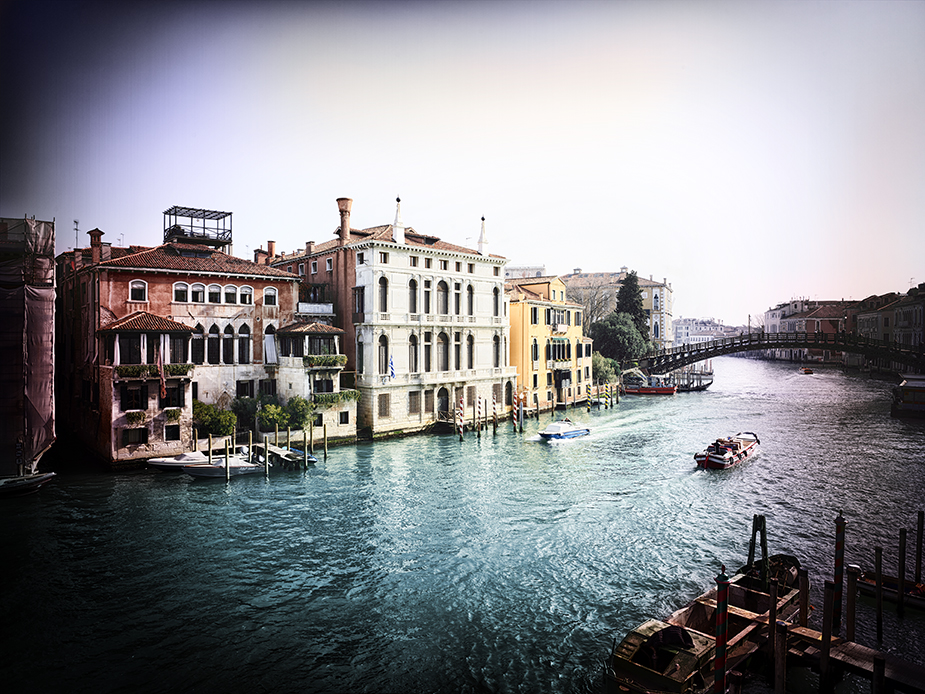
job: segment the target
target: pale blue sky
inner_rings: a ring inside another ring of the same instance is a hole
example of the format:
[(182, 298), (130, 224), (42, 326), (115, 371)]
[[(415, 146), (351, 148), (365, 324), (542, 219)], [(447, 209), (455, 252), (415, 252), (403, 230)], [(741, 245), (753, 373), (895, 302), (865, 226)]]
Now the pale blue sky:
[(353, 227), (392, 222), (396, 194), (402, 197), (403, 221), (421, 232), (474, 248), (484, 214), (492, 253), (506, 256), (513, 265), (544, 264), (549, 272), (632, 270), (673, 283), (676, 317), (715, 316), (733, 325), (795, 295), (830, 300), (905, 289), (925, 276), (925, 2), (685, 2), (52, 3), (8, 1), (0, 5), (0, 21), (21, 28), (19, 44), (3, 67), (5, 100), (0, 155), (0, 216), (57, 217), (58, 252), (74, 245), (73, 220), (105, 231), (104, 241), (154, 245), (161, 240), (163, 211), (174, 204), (233, 211), (235, 253), (245, 258), (272, 238), (284, 252), (330, 238), (338, 222), (336, 197), (353, 197)]

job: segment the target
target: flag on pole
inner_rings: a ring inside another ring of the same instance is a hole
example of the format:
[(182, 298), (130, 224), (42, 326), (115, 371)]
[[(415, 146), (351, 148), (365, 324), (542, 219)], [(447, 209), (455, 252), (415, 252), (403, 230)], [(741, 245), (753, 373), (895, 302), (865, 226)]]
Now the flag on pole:
[(393, 359), (392, 355), (390, 355), (389, 360), (389, 377), (391, 378), (395, 378), (395, 371)]

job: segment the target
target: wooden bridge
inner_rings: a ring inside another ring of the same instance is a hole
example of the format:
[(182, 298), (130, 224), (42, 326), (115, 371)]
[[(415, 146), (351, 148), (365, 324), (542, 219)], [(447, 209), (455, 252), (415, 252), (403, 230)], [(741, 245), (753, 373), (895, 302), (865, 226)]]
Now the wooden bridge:
[(871, 339), (851, 333), (762, 333), (747, 334), (700, 343), (684, 345), (652, 353), (638, 360), (639, 367), (653, 374), (663, 374), (694, 363), (724, 355), (740, 352), (774, 349), (793, 349), (802, 348), (857, 353), (871, 359), (900, 364), (911, 372), (925, 373), (925, 344), (914, 347), (890, 341)]

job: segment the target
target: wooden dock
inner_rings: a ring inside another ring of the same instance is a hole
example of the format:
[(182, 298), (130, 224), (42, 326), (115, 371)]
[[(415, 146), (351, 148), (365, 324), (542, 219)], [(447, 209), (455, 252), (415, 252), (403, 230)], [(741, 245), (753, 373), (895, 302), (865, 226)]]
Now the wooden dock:
[[(832, 665), (850, 673), (873, 679), (875, 670), (875, 660), (881, 658), (885, 661), (884, 684), (898, 690), (915, 694), (925, 694), (925, 667), (914, 664), (854, 642), (836, 637), (831, 640), (829, 658)], [(788, 628), (788, 656), (794, 657), (799, 661), (818, 670), (822, 655), (822, 633), (808, 628), (794, 625)]]

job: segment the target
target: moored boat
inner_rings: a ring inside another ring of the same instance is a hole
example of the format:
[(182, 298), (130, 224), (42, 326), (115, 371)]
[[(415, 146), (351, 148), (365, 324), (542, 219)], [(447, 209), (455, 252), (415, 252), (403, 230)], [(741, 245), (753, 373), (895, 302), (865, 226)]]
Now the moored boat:
[(637, 368), (626, 370), (623, 376), (623, 389), (626, 394), (649, 395), (671, 395), (676, 393), (678, 388), (672, 377), (658, 374), (647, 375)]
[[(209, 464), (210, 460), (207, 452), (196, 450), (182, 453), (176, 456), (151, 458), (146, 461), (147, 466), (164, 471), (182, 472), (184, 466), (196, 464)], [(220, 450), (213, 450), (211, 464), (224, 466), (224, 449)], [(246, 448), (240, 447), (234, 456), (246, 458)]]
[(732, 467), (757, 454), (760, 442), (757, 435), (751, 432), (741, 432), (733, 436), (718, 439), (709, 445), (705, 450), (694, 455), (697, 466), (707, 469), (725, 469)]
[(925, 418), (925, 376), (906, 374), (902, 382), (894, 389), (891, 407), (891, 416), (901, 418)]
[[(904, 604), (910, 606), (925, 610), (925, 584), (916, 582), (907, 578), (904, 587)], [(876, 596), (876, 573), (872, 571), (863, 571), (858, 576), (857, 584), (859, 592), (868, 596)], [(899, 580), (895, 577), (881, 574), (881, 579), (884, 599), (893, 602), (897, 602), (899, 591)]]
[(538, 432), (541, 437), (548, 440), (557, 439), (565, 439), (576, 438), (590, 434), (590, 429), (581, 425), (577, 424), (566, 418), (552, 423), (543, 430)]
[(0, 497), (25, 495), (36, 491), (49, 482), (56, 476), (54, 472), (48, 472), (42, 473), (38, 473), (16, 476), (0, 477)]
[[(182, 467), (182, 472), (195, 477), (226, 477), (226, 468), (224, 455), (212, 464), (207, 462), (189, 464)], [(263, 473), (265, 469), (264, 465), (249, 462), (237, 456), (228, 456), (227, 475), (234, 476), (248, 474)]]

